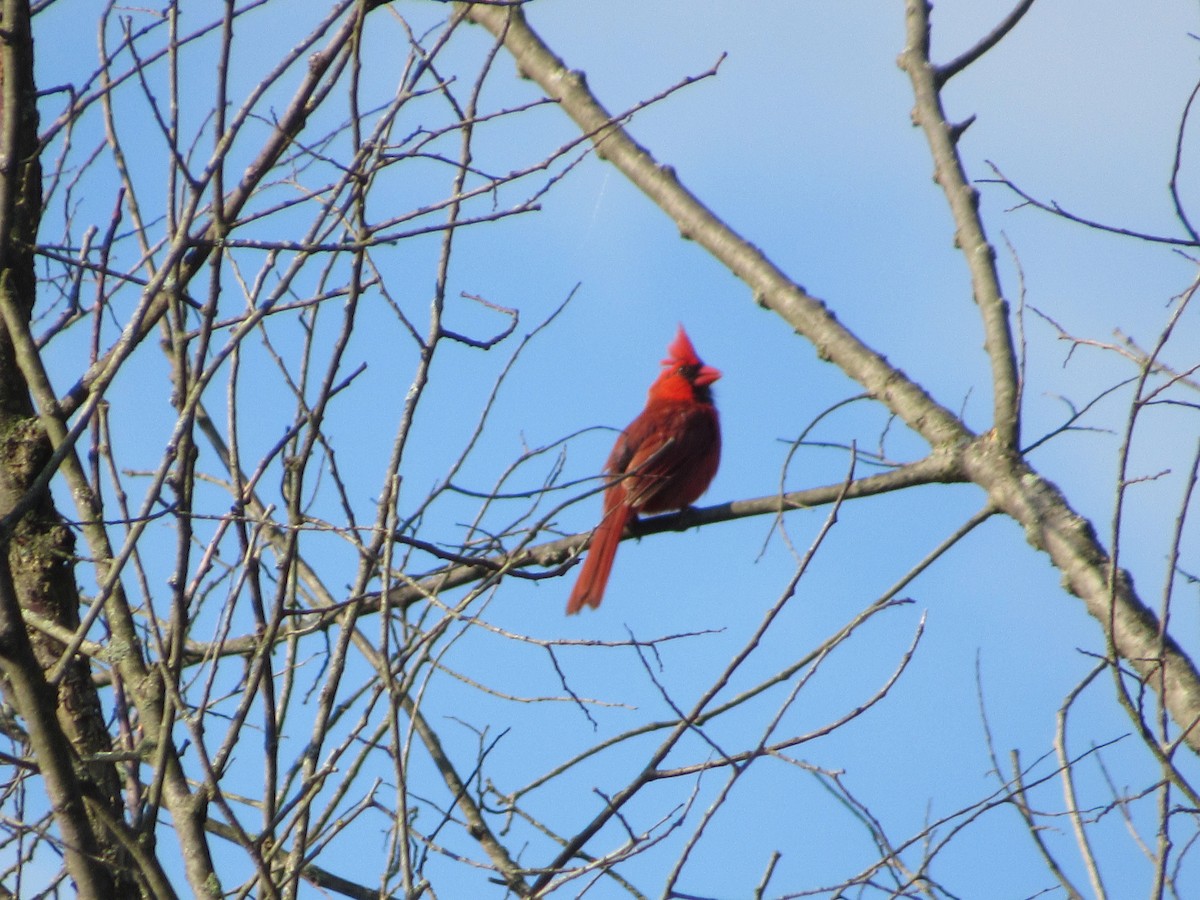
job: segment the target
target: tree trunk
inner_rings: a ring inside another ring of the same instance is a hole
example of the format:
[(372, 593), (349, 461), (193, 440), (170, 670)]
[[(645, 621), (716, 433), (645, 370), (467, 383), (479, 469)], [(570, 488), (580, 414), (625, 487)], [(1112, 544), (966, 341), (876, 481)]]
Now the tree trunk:
[[(120, 783), (112, 764), (85, 761), (112, 748), (89, 667), (82, 655), (72, 660), (56, 685), (48, 682), (45, 673), (57, 665), (65, 646), (56, 639), (25, 626), (23, 609), (70, 632), (78, 628), (80, 599), (72, 568), (74, 539), (45, 488), (30, 496), (35, 481), (52, 454), (49, 440), (40, 423), (7, 328), (0, 322), (0, 666), (5, 694), (28, 730), (28, 742), (55, 804), (55, 823), (65, 844), (68, 869), (82, 896), (129, 897), (141, 893), (132, 863), (118, 829), (123, 829)], [(34, 252), (42, 209), (36, 95), (33, 74), (33, 45), (27, 3), (9, 0), (3, 3), (0, 54), (0, 286), (4, 303), (29, 321), (36, 300)]]

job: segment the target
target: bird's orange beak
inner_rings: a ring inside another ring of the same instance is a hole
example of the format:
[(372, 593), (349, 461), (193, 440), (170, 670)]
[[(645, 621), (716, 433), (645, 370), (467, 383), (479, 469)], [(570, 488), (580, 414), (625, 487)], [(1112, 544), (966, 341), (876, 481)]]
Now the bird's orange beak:
[(711, 366), (702, 365), (699, 371), (693, 380), (693, 383), (699, 386), (706, 386), (714, 382), (722, 377), (721, 371)]

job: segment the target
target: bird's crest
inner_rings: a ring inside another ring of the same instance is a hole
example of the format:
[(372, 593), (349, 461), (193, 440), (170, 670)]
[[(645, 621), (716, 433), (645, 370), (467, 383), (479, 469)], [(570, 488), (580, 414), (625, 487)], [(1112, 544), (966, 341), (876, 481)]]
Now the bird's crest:
[(681, 323), (675, 340), (668, 347), (668, 358), (662, 361), (663, 366), (698, 366), (702, 363)]

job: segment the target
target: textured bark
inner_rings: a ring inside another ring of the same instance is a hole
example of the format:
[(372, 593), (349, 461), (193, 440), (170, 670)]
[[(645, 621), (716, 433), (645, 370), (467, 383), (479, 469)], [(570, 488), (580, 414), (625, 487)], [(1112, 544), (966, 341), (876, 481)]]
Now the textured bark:
[(1150, 686), (1158, 691), (1187, 744), (1194, 750), (1200, 749), (1200, 685), (1193, 662), (1171, 635), (1162, 631), (1158, 617), (1139, 599), (1131, 575), (1121, 568), (1114, 573), (1112, 559), (1099, 540), (1090, 521), (1076, 513), (1056, 485), (1042, 477), (1016, 453), (1002, 447), (995, 440), (980, 439), (963, 455), (967, 477), (987, 490), (994, 505), (1021, 525), (1030, 545), (1047, 553), (1061, 574), (1064, 588), (1084, 602), (1086, 609), (1103, 627), (1118, 655)]
[[(135, 897), (139, 892), (134, 869), (120, 837), (104, 824), (122, 822), (120, 783), (111, 765), (83, 761), (112, 747), (86, 660), (77, 656), (55, 686), (46, 681), (45, 672), (57, 664), (64, 648), (58, 641), (24, 627), (22, 608), (71, 631), (79, 626), (79, 596), (72, 572), (73, 536), (58, 514), (48, 491), (28, 500), (26, 495), (51, 453), (50, 443), (38, 420), (27, 384), (16, 361), (10, 333), (0, 324), (0, 554), (0, 658), (8, 697), (28, 727), (32, 749), (56, 806), (56, 823), (68, 845), (68, 868), (82, 895)], [(33, 79), (33, 46), (26, 3), (6, 2), (3, 7), (3, 44), (0, 62), (0, 178), (4, 179), (0, 194), (0, 289), (28, 321), (36, 300), (34, 249), (41, 212), (41, 169), (38, 157), (36, 90)], [(23, 501), (24, 513), (10, 521), (10, 513)]]

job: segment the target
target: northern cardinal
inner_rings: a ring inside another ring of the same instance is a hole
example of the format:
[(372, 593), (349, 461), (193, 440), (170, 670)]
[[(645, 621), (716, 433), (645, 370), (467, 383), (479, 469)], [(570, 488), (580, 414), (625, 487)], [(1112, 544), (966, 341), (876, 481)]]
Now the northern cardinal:
[(575, 614), (585, 605), (600, 606), (620, 539), (627, 524), (640, 513), (657, 513), (687, 508), (705, 491), (717, 471), (720, 455), (720, 430), (710, 385), (721, 377), (721, 372), (702, 363), (682, 326), (661, 365), (665, 367), (649, 390), (646, 408), (620, 435), (604, 468), (610, 482), (605, 494), (603, 517), (593, 533), (589, 551), (567, 604), (566, 614)]

